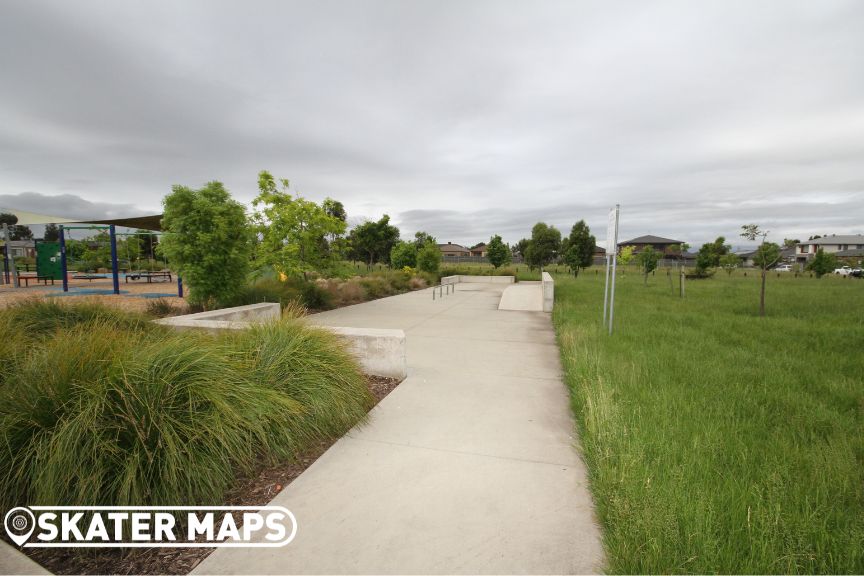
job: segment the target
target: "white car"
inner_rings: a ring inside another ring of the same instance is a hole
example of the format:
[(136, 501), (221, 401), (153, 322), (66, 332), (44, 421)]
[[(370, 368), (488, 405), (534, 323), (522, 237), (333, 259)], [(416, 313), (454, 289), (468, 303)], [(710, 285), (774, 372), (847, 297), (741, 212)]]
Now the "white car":
[(849, 266), (843, 266), (838, 268), (837, 267), (834, 271), (834, 275), (835, 274), (843, 276), (847, 276), (851, 274), (853, 269)]
[(794, 270), (793, 269), (792, 265), (786, 264), (782, 264), (784, 265), (777, 266), (774, 270), (777, 272), (791, 272)]

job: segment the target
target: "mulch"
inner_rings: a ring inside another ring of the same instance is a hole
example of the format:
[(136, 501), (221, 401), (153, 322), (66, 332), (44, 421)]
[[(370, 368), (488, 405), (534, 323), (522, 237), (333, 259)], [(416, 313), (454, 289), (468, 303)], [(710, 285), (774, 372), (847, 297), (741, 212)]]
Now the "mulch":
[[(212, 552), (214, 548), (97, 549), (25, 549), (25, 553), (48, 570), (57, 574), (167, 574), (186, 575)], [(255, 474), (238, 479), (236, 485), (226, 494), (225, 505), (247, 506), (266, 505), (279, 493), (310, 466), (334, 444), (337, 439), (329, 439), (320, 442), (303, 453), (294, 461), (273, 466), (262, 466)], [(399, 380), (366, 375), (367, 384), (377, 404), (399, 385)]]

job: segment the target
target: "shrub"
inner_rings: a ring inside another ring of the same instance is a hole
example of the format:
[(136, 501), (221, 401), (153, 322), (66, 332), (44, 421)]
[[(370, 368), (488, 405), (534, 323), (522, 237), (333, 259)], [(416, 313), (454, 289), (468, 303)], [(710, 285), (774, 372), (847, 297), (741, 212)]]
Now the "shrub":
[[(12, 506), (24, 502), (46, 505), (123, 505), (218, 504), (238, 473), (247, 472), (262, 459), (267, 463), (290, 458), (316, 441), (340, 435), (363, 418), (372, 401), (359, 368), (334, 335), (290, 320), (218, 336), (195, 332), (176, 333), (157, 326), (142, 328), (135, 317), (120, 321), (106, 310), (105, 314), (33, 341), (25, 358), (5, 370), (0, 401), (0, 505)], [(14, 315), (23, 316), (21, 310), (0, 312), (0, 326), (6, 326)]]
[(176, 306), (170, 301), (163, 298), (147, 301), (146, 309), (146, 313), (151, 316), (158, 318), (163, 318), (180, 314), (184, 311), (180, 307)]
[(417, 258), (417, 267), (424, 272), (437, 273), (439, 269), (442, 258), (441, 251), (434, 242), (428, 242), (418, 251)]

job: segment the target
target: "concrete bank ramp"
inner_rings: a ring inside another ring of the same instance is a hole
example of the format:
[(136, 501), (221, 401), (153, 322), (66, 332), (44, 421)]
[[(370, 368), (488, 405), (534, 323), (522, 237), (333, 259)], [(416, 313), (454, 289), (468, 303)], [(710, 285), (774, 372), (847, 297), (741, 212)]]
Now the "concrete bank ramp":
[(532, 282), (524, 281), (506, 287), (502, 294), (498, 307), (499, 310), (523, 311), (543, 311), (543, 290), (541, 282)]

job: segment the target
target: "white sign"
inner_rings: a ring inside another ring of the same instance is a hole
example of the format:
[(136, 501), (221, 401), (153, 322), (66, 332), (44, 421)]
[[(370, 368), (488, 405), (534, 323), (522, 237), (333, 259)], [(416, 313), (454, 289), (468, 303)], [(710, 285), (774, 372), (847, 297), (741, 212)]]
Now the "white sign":
[(615, 208), (610, 209), (608, 217), (606, 241), (606, 247), (607, 253), (617, 252), (618, 230), (618, 214), (619, 208), (616, 204)]

